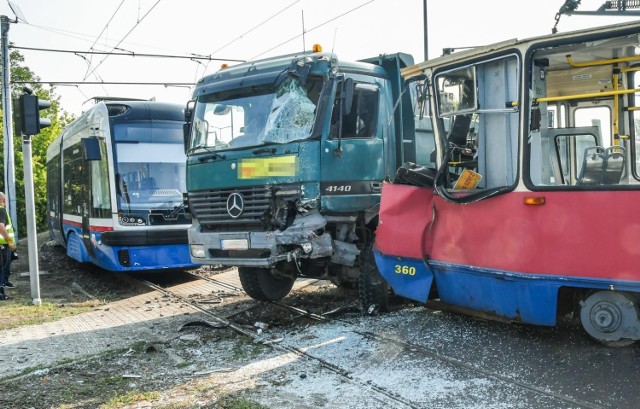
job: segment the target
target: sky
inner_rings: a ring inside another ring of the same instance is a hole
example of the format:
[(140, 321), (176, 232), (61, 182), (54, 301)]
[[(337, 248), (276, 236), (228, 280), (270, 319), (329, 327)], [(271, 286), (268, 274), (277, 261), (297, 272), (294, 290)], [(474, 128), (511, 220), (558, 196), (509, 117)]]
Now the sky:
[[(404, 52), (413, 55), (415, 62), (425, 61), (423, 0), (98, 0), (12, 0), (19, 8), (25, 20), (10, 25), (9, 40), (13, 46), (85, 52), (89, 51), (186, 56), (211, 56), (215, 61), (85, 54), (20, 50), (28, 67), (44, 82), (132, 82), (193, 84), (204, 75), (216, 72), (222, 63), (237, 64), (237, 60), (254, 60), (310, 49), (313, 44), (322, 44), (324, 51), (334, 51), (340, 60), (356, 60), (387, 53)], [(443, 48), (480, 46), (513, 38), (522, 39), (551, 33), (556, 14), (565, 0), (427, 0), (428, 57), (441, 56)], [(192, 86), (79, 84), (75, 85), (56, 85), (54, 91), (65, 111), (77, 116), (90, 108), (94, 96), (141, 98), (185, 104), (191, 98)], [(561, 16), (557, 29), (561, 32), (619, 23), (640, 18), (579, 16)], [(603, 4), (605, 0), (582, 0), (579, 10), (593, 11)], [(6, 0), (0, 0), (0, 14), (16, 19)]]

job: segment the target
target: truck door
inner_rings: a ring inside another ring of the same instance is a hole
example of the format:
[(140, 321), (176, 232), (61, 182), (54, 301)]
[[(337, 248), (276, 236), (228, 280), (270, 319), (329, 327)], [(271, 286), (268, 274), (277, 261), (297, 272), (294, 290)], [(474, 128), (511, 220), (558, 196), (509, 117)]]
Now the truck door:
[(378, 201), (377, 197), (381, 191), (381, 182), (385, 174), (384, 145), (383, 138), (385, 130), (383, 130), (384, 118), (380, 111), (380, 90), (377, 84), (356, 81), (350, 111), (340, 114), (341, 104), (336, 104), (332, 113), (330, 135), (321, 142), (321, 182), (322, 208), (328, 211), (356, 211), (374, 204)]

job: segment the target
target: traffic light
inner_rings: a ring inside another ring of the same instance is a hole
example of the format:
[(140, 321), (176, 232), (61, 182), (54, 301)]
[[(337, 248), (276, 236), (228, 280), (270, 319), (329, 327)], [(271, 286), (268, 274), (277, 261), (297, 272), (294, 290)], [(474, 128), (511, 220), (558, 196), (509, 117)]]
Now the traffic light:
[(43, 100), (34, 95), (24, 94), (16, 100), (14, 112), (14, 119), (17, 134), (28, 135), (34, 135), (39, 133), (41, 129), (51, 125), (51, 120), (48, 118), (40, 118), (40, 110), (51, 107), (51, 102), (47, 100)]

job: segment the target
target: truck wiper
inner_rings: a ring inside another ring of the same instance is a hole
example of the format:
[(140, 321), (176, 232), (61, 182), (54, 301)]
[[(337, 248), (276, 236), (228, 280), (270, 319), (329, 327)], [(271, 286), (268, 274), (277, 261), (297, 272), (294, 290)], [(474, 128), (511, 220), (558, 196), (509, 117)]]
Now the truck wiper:
[(268, 153), (272, 154), (272, 155), (276, 153), (276, 149), (274, 148), (259, 148), (252, 151), (253, 154), (256, 155), (263, 153)]
[(207, 161), (211, 159), (224, 159), (227, 157), (224, 155), (220, 154), (213, 152), (209, 154), (198, 158), (199, 161), (202, 162)]
[(204, 150), (210, 154), (206, 155), (199, 158), (199, 161), (202, 162), (212, 159), (224, 159), (227, 157), (226, 156), (218, 153), (212, 148), (208, 146), (203, 145), (199, 145), (197, 146), (192, 148), (188, 151), (190, 154), (195, 152), (196, 151), (201, 149)]

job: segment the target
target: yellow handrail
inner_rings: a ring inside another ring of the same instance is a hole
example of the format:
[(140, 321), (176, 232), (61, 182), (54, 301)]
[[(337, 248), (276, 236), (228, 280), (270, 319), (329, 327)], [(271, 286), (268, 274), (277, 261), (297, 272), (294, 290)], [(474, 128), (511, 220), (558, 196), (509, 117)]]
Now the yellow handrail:
[(635, 67), (621, 68), (620, 71), (621, 73), (625, 73), (630, 72), (640, 71), (640, 66), (633, 66)]
[(640, 88), (636, 88), (628, 90), (607, 91), (591, 93), (570, 95), (565, 96), (549, 97), (534, 98), (532, 103), (548, 102), (561, 101), (577, 99), (596, 98), (601, 97), (616, 96), (620, 95), (636, 93), (640, 93)]
[[(613, 99), (614, 104), (613, 105), (613, 121), (612, 125), (613, 137), (613, 141), (614, 145), (619, 145), (619, 99), (617, 95)], [(619, 81), (619, 75), (616, 71), (613, 75), (613, 81), (614, 93), (619, 91), (618, 79)]]
[(567, 61), (571, 66), (575, 68), (596, 66), (601, 65), (610, 65), (621, 62), (640, 61), (640, 56), (635, 56), (625, 57), (610, 59), (600, 60), (585, 62), (578, 63), (573, 61), (571, 55), (566, 55)]

